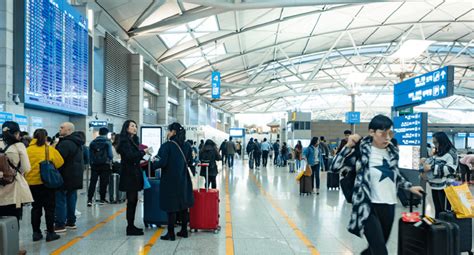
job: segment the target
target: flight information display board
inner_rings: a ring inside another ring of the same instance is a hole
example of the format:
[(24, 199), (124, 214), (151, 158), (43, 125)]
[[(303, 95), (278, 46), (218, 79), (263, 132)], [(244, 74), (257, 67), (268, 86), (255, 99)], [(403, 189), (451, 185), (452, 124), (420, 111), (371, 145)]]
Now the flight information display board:
[(88, 36), (87, 19), (64, 0), (25, 0), (25, 104), (60, 111), (84, 115), (88, 113), (88, 47)]

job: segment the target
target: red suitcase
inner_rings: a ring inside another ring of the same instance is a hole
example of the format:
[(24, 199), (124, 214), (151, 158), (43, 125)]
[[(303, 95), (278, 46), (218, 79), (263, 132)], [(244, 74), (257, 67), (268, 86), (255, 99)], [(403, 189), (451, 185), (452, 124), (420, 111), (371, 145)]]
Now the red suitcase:
[[(190, 210), (190, 227), (191, 231), (204, 230), (211, 230), (218, 234), (220, 229), (219, 222), (219, 189), (200, 189), (193, 191), (195, 201), (193, 206)], [(200, 164), (197, 166), (206, 166), (209, 164)]]

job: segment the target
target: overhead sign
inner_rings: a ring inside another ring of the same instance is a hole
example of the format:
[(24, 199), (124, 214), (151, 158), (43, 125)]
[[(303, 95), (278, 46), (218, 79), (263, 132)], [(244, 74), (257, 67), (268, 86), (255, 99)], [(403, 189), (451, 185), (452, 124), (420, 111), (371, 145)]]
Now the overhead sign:
[(244, 135), (245, 133), (243, 128), (230, 128), (229, 133), (230, 136), (233, 137), (244, 137)]
[(360, 112), (346, 112), (346, 116), (345, 114), (346, 119), (346, 123), (351, 124), (360, 124)]
[(23, 115), (15, 114), (15, 122), (17, 122), (19, 126), (21, 131), (27, 131), (28, 129), (28, 117)]
[(212, 72), (211, 85), (212, 83), (212, 98), (214, 99), (218, 99), (220, 98), (220, 94), (221, 78), (220, 72), (216, 71)]
[(12, 113), (4, 112), (0, 112), (0, 124), (1, 126), (4, 122), (9, 121), (13, 121), (13, 115)]
[(404, 81), (395, 85), (394, 90), (394, 107), (399, 107), (409, 105), (417, 105), (425, 103), (425, 102), (439, 99), (451, 96), (454, 92), (454, 66), (447, 66), (437, 70), (412, 78)]
[(89, 127), (97, 128), (106, 127), (108, 126), (108, 121), (96, 120), (94, 121), (90, 121), (89, 123)]

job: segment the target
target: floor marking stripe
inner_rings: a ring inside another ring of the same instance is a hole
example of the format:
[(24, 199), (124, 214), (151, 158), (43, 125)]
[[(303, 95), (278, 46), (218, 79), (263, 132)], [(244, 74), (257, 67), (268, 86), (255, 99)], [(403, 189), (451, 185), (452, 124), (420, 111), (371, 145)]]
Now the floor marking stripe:
[(151, 248), (155, 245), (162, 233), (164, 229), (165, 228), (159, 228), (153, 235), (150, 239), (148, 243), (143, 247), (145, 248), (140, 249), (139, 254), (140, 255), (146, 255), (150, 252)]
[(225, 188), (226, 196), (225, 194), (226, 202), (226, 251), (226, 255), (233, 255), (234, 253), (234, 244), (232, 228), (231, 208), (230, 203), (229, 181), (229, 175), (231, 170), (229, 169), (227, 170), (225, 181)]
[(279, 214), (283, 217), (299, 239), (304, 243), (313, 255), (318, 255), (320, 254), (316, 248), (300, 229), (298, 228), (294, 222), (277, 204), (271, 195), (266, 192), (263, 188), (261, 184), (253, 173), (249, 172), (249, 174), (251, 178), (255, 183), (261, 192)]
[(76, 237), (67, 243), (51, 253), (51, 255), (58, 255), (62, 253), (83, 239), (91, 234), (95, 231), (102, 227), (107, 223), (113, 220), (121, 214), (125, 212), (126, 211), (126, 207), (121, 209), (112, 215), (107, 218), (106, 220), (102, 221), (82, 234), (82, 235)]

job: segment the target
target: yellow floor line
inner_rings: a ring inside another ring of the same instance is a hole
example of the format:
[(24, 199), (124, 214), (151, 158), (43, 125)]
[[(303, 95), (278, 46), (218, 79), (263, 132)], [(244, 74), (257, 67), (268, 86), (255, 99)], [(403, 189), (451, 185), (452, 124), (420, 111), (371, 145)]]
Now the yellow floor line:
[(226, 231), (226, 254), (229, 255), (233, 255), (234, 253), (234, 244), (232, 226), (231, 210), (229, 186), (229, 175), (232, 170), (228, 169), (226, 176), (225, 188), (226, 196), (225, 194), (226, 202), (226, 227), (225, 225)]
[(163, 233), (164, 228), (159, 228), (153, 235), (150, 239), (148, 243), (143, 247), (145, 248), (140, 249), (139, 254), (140, 255), (147, 255), (158, 240), (161, 235), (162, 231)]
[(280, 208), (274, 200), (273, 197), (264, 190), (261, 184), (256, 178), (254, 174), (250, 172), (250, 174), (249, 172), (251, 178), (255, 183), (261, 192), (274, 208), (283, 217), (299, 239), (304, 243), (313, 255), (318, 255), (320, 254), (316, 248), (306, 236), (296, 225), (292, 219)]
[(102, 227), (109, 222), (113, 220), (121, 214), (125, 212), (127, 208), (123, 208), (118, 211), (109, 217), (105, 220), (99, 223), (85, 232), (80, 236), (78, 236), (73, 239), (67, 243), (51, 253), (51, 255), (58, 255), (62, 253), (71, 247), (78, 242), (91, 234), (95, 231)]

